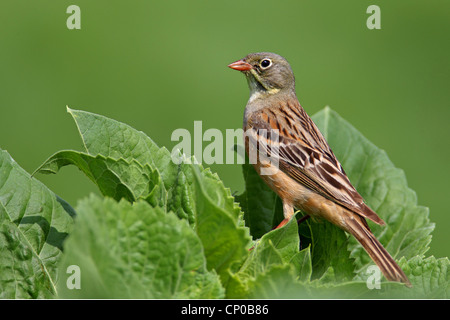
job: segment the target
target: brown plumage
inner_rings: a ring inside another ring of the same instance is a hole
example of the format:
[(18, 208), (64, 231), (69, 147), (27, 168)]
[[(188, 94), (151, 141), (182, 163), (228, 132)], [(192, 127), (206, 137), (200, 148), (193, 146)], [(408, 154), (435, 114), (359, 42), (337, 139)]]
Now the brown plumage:
[(272, 53), (263, 52), (251, 54), (229, 65), (230, 68), (241, 71), (246, 75), (251, 92), (244, 115), (245, 146), (251, 162), (264, 181), (279, 195), (283, 202), (284, 219), (277, 228), (286, 224), (294, 215), (294, 208), (299, 209), (311, 216), (328, 220), (354, 236), (360, 243), (388, 280), (403, 282), (410, 287), (410, 282), (402, 270), (371, 232), (365, 218), (381, 225), (386, 224), (376, 213), (365, 204), (363, 198), (352, 185), (339, 162), (320, 131), (298, 102), (295, 92), (295, 81), (291, 67), (283, 57)]

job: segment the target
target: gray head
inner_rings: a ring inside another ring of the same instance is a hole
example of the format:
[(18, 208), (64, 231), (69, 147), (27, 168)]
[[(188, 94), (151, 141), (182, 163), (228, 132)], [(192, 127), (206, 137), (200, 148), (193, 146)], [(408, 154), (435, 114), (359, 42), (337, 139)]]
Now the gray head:
[(247, 78), (251, 91), (255, 91), (271, 93), (275, 93), (282, 90), (295, 90), (295, 81), (293, 72), (287, 60), (281, 56), (270, 52), (260, 52), (258, 53), (251, 53), (244, 58), (229, 65), (230, 68), (243, 72)]

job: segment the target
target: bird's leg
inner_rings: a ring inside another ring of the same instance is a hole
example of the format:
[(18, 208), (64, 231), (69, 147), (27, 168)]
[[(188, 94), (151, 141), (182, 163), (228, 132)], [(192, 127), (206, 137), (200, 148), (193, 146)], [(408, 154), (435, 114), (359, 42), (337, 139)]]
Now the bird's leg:
[[(283, 219), (279, 225), (271, 229), (274, 230), (280, 228), (287, 224), (294, 216), (294, 210), (293, 206), (287, 203), (283, 203), (283, 212), (285, 219)], [(311, 216), (308, 215), (304, 216), (298, 220), (297, 221), (298, 224), (302, 223), (310, 217)], [(249, 249), (249, 251), (250, 251), (254, 249), (254, 246)]]
[[(294, 217), (294, 210), (293, 206), (287, 203), (283, 203), (283, 211), (285, 219), (282, 220), (280, 224), (276, 227), (271, 230), (277, 229), (284, 226), (285, 225)], [(306, 215), (301, 218), (297, 220), (297, 224), (300, 224), (307, 220), (307, 219), (311, 217), (308, 215)]]
[(281, 221), (281, 223), (276, 227), (273, 229), (277, 229), (284, 226), (285, 225), (294, 217), (294, 210), (293, 206), (289, 203), (287, 202), (283, 202), (283, 214), (285, 219)]
[(311, 217), (308, 215), (306, 215), (301, 218), (297, 220), (297, 224), (300, 224), (307, 220), (307, 219)]
[(277, 229), (281, 227), (282, 227), (287, 224), (290, 220), (289, 218), (284, 218), (286, 219), (282, 220), (280, 224), (276, 227), (271, 230), (273, 230)]
[[(306, 215), (297, 220), (297, 224), (301, 224), (302, 223), (311, 217), (308, 215)], [(291, 219), (284, 219), (277, 227), (273, 228), (274, 229), (272, 230), (277, 229), (287, 224), (290, 220)]]

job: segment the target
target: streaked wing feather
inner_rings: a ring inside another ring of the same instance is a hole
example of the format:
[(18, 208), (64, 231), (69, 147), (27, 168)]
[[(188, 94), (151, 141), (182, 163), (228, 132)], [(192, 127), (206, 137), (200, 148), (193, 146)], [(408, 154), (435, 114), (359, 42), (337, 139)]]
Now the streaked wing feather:
[[(268, 130), (268, 139), (259, 137), (259, 148), (263, 148), (265, 153), (273, 158), (275, 156), (279, 162), (279, 169), (303, 185), (332, 201), (360, 215), (380, 224), (384, 224), (377, 214), (368, 207), (361, 196), (352, 185), (339, 162), (336, 158), (325, 139), (311, 119), (298, 103), (280, 103), (279, 108), (275, 110), (273, 107), (260, 110), (258, 114), (252, 118), (252, 128), (256, 131), (262, 129)], [(269, 130), (283, 128), (276, 134)]]

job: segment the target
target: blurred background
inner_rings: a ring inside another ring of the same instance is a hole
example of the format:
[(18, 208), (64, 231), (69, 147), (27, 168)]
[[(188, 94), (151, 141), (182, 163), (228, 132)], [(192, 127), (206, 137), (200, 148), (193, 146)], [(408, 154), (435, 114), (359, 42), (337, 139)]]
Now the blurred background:
[[(310, 116), (328, 105), (346, 119), (376, 145), (385, 150), (395, 165), (405, 171), (410, 187), (417, 192), (419, 204), (430, 208), (430, 218), (436, 225), (430, 252), (438, 257), (450, 255), (448, 230), (450, 222), (448, 199), (450, 195), (450, 58), (450, 2), (437, 0), (355, 1), (265, 1), (201, 1), (197, 0), (183, 1), (40, 0), (34, 1), (1, 0), (0, 8), (0, 148), (7, 150), (24, 169), (31, 173), (50, 155), (62, 149), (82, 150), (82, 144), (71, 116), (66, 113), (66, 105), (114, 118), (146, 133), (157, 143), (170, 149), (178, 142), (171, 141), (171, 133), (178, 128), (185, 128), (193, 132), (193, 121), (203, 120), (203, 130), (218, 128), (224, 133), (227, 128), (241, 128), (244, 108), (249, 95), (245, 77), (225, 66), (251, 52), (268, 51), (279, 53), (288, 59), (296, 75), (298, 98)], [(78, 199), (96, 190), (92, 183), (74, 167), (66, 167), (57, 175), (36, 177), (74, 206)], [(234, 193), (244, 189), (240, 165), (211, 165)], [(369, 30), (366, 26), (367, 6), (377, 4), (381, 10), (381, 30)], [(66, 8), (74, 3), (81, 8), (81, 30), (68, 30)]]

